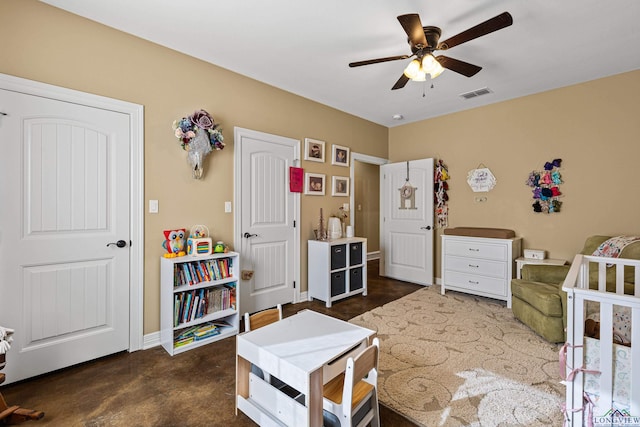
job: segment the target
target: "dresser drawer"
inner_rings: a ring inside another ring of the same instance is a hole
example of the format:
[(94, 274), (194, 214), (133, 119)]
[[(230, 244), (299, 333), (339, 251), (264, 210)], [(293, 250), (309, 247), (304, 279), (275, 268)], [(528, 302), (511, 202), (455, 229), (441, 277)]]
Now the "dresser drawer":
[(464, 257), (468, 257), (490, 259), (505, 261), (507, 258), (508, 249), (506, 245), (495, 244), (479, 242), (459, 241), (446, 241), (445, 254), (448, 255), (452, 255)]
[(483, 276), (479, 276), (451, 271), (447, 271), (446, 274), (447, 288), (458, 288), (465, 289), (475, 292), (473, 293), (480, 292), (484, 294), (491, 294), (500, 297), (507, 297), (508, 280)]
[(463, 273), (473, 274), (496, 277), (502, 279), (507, 279), (507, 263), (503, 261), (495, 261), (466, 257), (448, 256), (446, 259), (446, 270), (455, 271)]

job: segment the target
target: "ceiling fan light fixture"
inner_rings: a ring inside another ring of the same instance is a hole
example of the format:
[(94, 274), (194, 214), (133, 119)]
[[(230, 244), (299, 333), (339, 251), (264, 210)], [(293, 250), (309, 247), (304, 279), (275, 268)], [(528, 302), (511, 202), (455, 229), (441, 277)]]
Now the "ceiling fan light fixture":
[(416, 59), (413, 59), (407, 66), (404, 71), (404, 75), (410, 79), (413, 80), (418, 77), (419, 74), (421, 70), (421, 66), (420, 62)]
[(432, 80), (440, 75), (444, 70), (442, 66), (436, 59), (433, 55), (429, 54), (425, 54), (422, 60), (422, 68), (424, 72), (430, 74)]
[(435, 71), (430, 72), (431, 79), (434, 79), (440, 75), (444, 70), (444, 69), (436, 60), (437, 65), (434, 70)]

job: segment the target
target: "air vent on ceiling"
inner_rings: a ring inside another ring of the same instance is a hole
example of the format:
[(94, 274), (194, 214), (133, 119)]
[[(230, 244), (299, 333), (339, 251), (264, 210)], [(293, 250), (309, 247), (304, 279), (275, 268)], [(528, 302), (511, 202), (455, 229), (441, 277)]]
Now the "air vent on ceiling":
[(471, 99), (480, 96), (488, 94), (493, 92), (488, 88), (486, 87), (484, 88), (478, 89), (473, 91), (467, 92), (460, 95), (463, 99)]

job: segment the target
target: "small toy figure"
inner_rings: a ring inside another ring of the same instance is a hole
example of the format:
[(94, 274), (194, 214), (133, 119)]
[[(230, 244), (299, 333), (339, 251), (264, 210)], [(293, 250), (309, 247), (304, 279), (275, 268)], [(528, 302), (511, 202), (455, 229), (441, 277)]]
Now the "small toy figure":
[(223, 253), (228, 252), (228, 250), (226, 246), (222, 241), (219, 241), (215, 244), (214, 249), (214, 253)]
[(164, 230), (165, 241), (163, 243), (163, 247), (168, 251), (163, 256), (167, 258), (171, 258), (179, 256), (183, 256), (186, 254), (184, 249), (185, 243), (185, 237), (186, 231), (183, 227), (183, 229), (171, 230)]

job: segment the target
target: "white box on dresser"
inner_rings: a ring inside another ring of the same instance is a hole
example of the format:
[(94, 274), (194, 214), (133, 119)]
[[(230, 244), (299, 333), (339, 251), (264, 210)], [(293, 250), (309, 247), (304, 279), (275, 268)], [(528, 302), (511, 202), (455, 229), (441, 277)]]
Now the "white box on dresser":
[(515, 259), (521, 256), (522, 246), (522, 239), (518, 237), (508, 239), (451, 235), (442, 235), (441, 273), (442, 277), (441, 292), (444, 296), (446, 289), (503, 300), (507, 302), (507, 307), (511, 308), (511, 291), (510, 282), (514, 275), (514, 265)]

